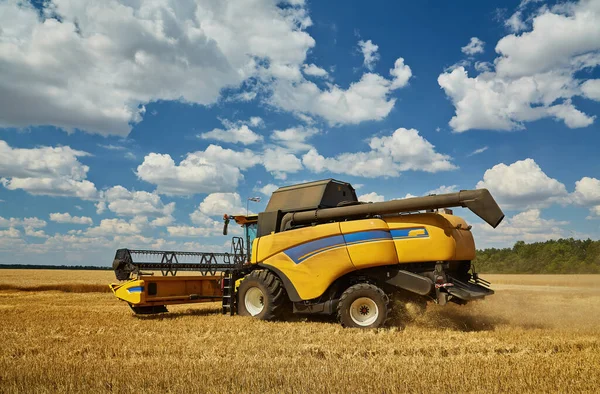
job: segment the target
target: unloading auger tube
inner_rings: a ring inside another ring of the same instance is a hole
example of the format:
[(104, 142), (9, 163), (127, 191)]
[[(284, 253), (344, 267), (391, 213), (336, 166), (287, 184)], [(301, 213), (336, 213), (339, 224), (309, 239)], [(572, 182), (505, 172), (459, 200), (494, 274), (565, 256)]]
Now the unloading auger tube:
[(490, 193), (487, 189), (477, 189), (475, 190), (463, 190), (459, 192), (439, 195), (435, 195), (382, 202), (361, 204), (348, 206), (313, 210), (300, 212), (288, 213), (283, 216), (280, 227), (280, 231), (288, 230), (293, 226), (347, 219), (366, 217), (374, 215), (383, 215), (432, 209), (458, 207), (466, 207), (494, 228), (498, 226), (504, 218), (504, 214)]

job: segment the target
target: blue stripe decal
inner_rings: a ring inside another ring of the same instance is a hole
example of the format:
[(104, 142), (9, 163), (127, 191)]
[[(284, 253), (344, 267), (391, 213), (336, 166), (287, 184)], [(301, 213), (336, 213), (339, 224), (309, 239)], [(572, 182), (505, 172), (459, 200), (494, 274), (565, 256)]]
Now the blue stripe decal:
[(285, 254), (293, 260), (295, 264), (299, 264), (308, 259), (322, 253), (348, 245), (350, 246), (367, 242), (392, 240), (391, 234), (387, 231), (379, 230), (372, 230), (348, 234), (332, 236), (309, 242), (286, 250)]
[(140, 293), (144, 291), (144, 287), (143, 286), (139, 286), (137, 287), (132, 287), (128, 289), (127, 289), (129, 293)]
[(347, 244), (355, 243), (366, 242), (373, 240), (377, 240), (390, 239), (392, 238), (390, 232), (381, 230), (374, 230), (370, 231), (364, 231), (355, 233), (345, 234), (344, 238)]
[[(418, 227), (420, 228), (415, 228), (395, 229), (390, 231), (391, 234), (394, 239), (411, 238), (420, 238), (427, 237), (429, 236), (427, 230), (422, 227)], [(424, 234), (415, 235), (413, 236), (409, 236), (409, 233), (414, 230), (423, 230)]]
[(304, 260), (319, 252), (331, 249), (335, 247), (343, 246), (345, 245), (343, 236), (339, 235), (336, 235), (309, 242), (286, 250), (285, 253), (289, 257), (297, 264), (301, 263)]

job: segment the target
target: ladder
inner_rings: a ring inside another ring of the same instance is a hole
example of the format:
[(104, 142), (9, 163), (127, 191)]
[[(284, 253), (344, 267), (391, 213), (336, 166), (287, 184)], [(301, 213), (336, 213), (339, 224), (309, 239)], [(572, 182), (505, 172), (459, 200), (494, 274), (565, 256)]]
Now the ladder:
[(238, 278), (235, 272), (232, 271), (225, 273), (222, 279), (222, 288), (223, 292), (222, 299), (222, 314), (234, 315), (236, 311), (236, 298), (235, 283)]

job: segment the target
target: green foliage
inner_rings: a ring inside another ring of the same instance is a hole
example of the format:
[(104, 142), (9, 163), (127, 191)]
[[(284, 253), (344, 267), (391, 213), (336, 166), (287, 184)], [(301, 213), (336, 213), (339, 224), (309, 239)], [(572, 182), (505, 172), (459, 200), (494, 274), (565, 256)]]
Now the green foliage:
[(571, 238), (567, 239), (550, 240), (545, 242), (539, 242), (528, 244), (522, 241), (517, 241), (512, 248), (505, 248), (501, 249), (491, 248), (478, 251), (476, 258), (473, 262), (478, 272), (487, 273), (507, 273), (550, 274), (600, 274), (600, 241), (584, 240), (576, 240)]

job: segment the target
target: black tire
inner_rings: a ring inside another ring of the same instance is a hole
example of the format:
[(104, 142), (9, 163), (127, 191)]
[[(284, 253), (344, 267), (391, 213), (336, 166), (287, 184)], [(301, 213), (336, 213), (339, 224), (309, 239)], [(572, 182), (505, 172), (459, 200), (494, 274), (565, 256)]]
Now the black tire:
[[(364, 328), (375, 328), (382, 327), (385, 323), (387, 319), (389, 309), (388, 307), (389, 299), (385, 293), (381, 289), (374, 285), (367, 283), (360, 283), (352, 286), (343, 292), (340, 298), (337, 309), (337, 316), (338, 320), (343, 327)], [(371, 300), (366, 301), (364, 305), (357, 304), (353, 305), (359, 299)], [(364, 316), (366, 320), (362, 322), (358, 322)], [(369, 318), (369, 313), (376, 313)], [(372, 308), (375, 304), (376, 308)]]
[[(279, 278), (271, 272), (267, 270), (255, 270), (245, 276), (239, 287), (238, 292), (238, 313), (242, 316), (250, 316), (262, 320), (275, 320), (282, 316), (287, 297), (285, 290)], [(252, 309), (252, 301), (247, 307), (247, 294), (250, 298), (249, 290), (256, 294), (256, 290), (251, 289), (259, 289), (262, 294), (261, 298), (262, 310), (256, 314), (256, 308)]]

